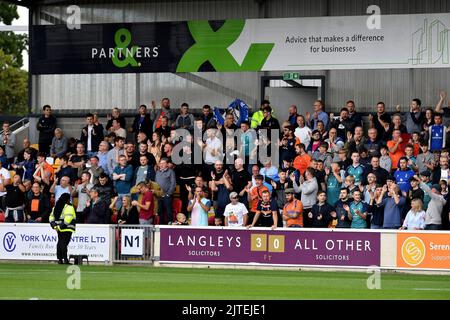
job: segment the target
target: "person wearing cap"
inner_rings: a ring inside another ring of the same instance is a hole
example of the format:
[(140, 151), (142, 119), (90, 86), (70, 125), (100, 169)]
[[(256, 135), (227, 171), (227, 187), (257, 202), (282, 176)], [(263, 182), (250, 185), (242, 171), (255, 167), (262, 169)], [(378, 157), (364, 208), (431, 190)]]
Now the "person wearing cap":
[(286, 222), (286, 226), (290, 228), (298, 228), (303, 227), (303, 206), (300, 200), (296, 199), (294, 195), (294, 188), (286, 188), (285, 191), (286, 202), (283, 208), (282, 215), (282, 219)]
[(431, 199), (429, 203), (426, 211), (425, 222), (425, 230), (440, 230), (442, 227), (442, 213), (447, 200), (442, 196), (440, 191), (441, 189), (439, 184), (434, 184), (430, 187), (425, 183), (421, 181), (420, 187), (425, 193), (429, 195)]
[(248, 211), (246, 207), (243, 203), (239, 202), (239, 198), (238, 193), (234, 191), (230, 193), (229, 198), (231, 202), (225, 208), (224, 212), (225, 222), (225, 226), (234, 227), (241, 227), (246, 226), (247, 222), (248, 215)]

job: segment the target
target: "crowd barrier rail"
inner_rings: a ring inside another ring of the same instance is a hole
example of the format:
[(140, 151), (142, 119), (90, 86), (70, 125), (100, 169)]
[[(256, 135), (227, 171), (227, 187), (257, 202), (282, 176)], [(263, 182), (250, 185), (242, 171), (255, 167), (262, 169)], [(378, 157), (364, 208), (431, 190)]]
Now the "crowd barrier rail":
[[(159, 266), (166, 265), (217, 265), (285, 267), (311, 267), (345, 269), (361, 269), (376, 268), (392, 270), (424, 270), (450, 272), (450, 231), (370, 230), (342, 229), (286, 229), (217, 227), (203, 227), (148, 225), (100, 225), (78, 224), (69, 246), (69, 254), (88, 256), (90, 262), (109, 264), (124, 263), (143, 264)], [(29, 261), (56, 261), (57, 233), (46, 224), (24, 224), (2, 223), (0, 227), (0, 261), (18, 260)]]

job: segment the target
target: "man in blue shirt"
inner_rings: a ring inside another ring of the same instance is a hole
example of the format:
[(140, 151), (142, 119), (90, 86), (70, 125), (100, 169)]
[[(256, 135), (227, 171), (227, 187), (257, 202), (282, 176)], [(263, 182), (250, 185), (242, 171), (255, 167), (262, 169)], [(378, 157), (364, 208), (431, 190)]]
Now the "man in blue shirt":
[(410, 178), (414, 176), (414, 171), (408, 167), (408, 160), (406, 157), (402, 157), (399, 161), (399, 168), (395, 171), (394, 176), (396, 180), (396, 182), (400, 189), (402, 193), (405, 197), (411, 188), (410, 179)]
[(403, 207), (406, 201), (405, 197), (401, 196), (400, 192), (400, 188), (394, 184), (390, 185), (388, 195), (385, 199), (384, 196), (388, 190), (387, 185), (384, 185), (381, 193), (377, 200), (377, 207), (384, 207), (384, 214), (383, 229), (399, 229), (401, 226), (401, 215)]
[(324, 124), (326, 130), (328, 130), (329, 126), (329, 117), (327, 113), (323, 111), (324, 107), (324, 104), (322, 100), (316, 100), (313, 105), (314, 109), (313, 119), (311, 120), (310, 120), (311, 116), (309, 112), (306, 112), (306, 120), (311, 122), (311, 126), (315, 131), (317, 128), (317, 123), (320, 119)]
[(127, 160), (124, 154), (119, 157), (119, 164), (115, 168), (112, 175), (116, 190), (118, 195), (117, 208), (119, 209), (122, 203), (121, 200), (126, 195), (131, 196), (131, 191), (133, 176), (133, 169), (131, 165), (127, 165)]

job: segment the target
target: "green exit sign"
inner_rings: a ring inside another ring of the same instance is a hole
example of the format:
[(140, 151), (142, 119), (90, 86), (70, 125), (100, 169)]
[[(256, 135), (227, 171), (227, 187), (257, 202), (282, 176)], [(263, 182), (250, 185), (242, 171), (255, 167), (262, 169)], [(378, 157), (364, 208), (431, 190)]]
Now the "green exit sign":
[(283, 80), (298, 80), (300, 78), (300, 74), (297, 72), (287, 72), (289, 73), (284, 73), (283, 76)]

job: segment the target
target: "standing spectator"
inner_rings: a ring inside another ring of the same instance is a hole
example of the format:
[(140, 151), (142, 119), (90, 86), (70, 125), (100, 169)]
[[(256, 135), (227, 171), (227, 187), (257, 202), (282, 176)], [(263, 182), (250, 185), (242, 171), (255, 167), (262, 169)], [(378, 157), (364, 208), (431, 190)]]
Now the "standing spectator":
[[(384, 185), (381, 193), (377, 200), (377, 207), (383, 207), (384, 209), (383, 229), (399, 229), (401, 225), (401, 217), (402, 211), (406, 201), (402, 195), (401, 197), (400, 188), (396, 185), (391, 183), (391, 186)], [(387, 191), (389, 196), (384, 197)]]
[(43, 152), (39, 152), (37, 159), (37, 162), (36, 169), (33, 175), (34, 180), (35, 180), (40, 183), (43, 184), (47, 191), (54, 179), (54, 170), (52, 166), (46, 162), (46, 154)]
[(362, 197), (361, 191), (355, 190), (353, 193), (353, 200), (349, 206), (347, 205), (343, 208), (348, 212), (348, 216), (351, 221), (351, 228), (362, 229), (367, 228), (367, 222), (366, 222), (368, 211), (368, 207), (367, 203), (363, 202)]
[(251, 224), (247, 228), (255, 227), (255, 225), (263, 227), (271, 227), (272, 230), (276, 228), (278, 224), (278, 208), (275, 200), (270, 198), (270, 193), (267, 189), (262, 192), (262, 199), (258, 203), (256, 210), (255, 215)]
[(31, 180), (33, 179), (33, 175), (35, 168), (35, 161), (32, 157), (32, 153), (30, 149), (26, 149), (23, 154), (24, 161), (20, 162), (15, 163), (17, 164), (12, 164), (12, 168), (17, 171), (15, 172), (20, 175), (23, 180), (28, 179), (26, 180)]
[(50, 149), (50, 156), (54, 158), (60, 158), (66, 154), (68, 150), (68, 139), (64, 136), (63, 132), (60, 128), (56, 128), (54, 132), (54, 137), (53, 137)]
[(14, 157), (15, 153), (14, 150), (16, 141), (16, 137), (14, 133), (10, 130), (10, 127), (9, 122), (5, 121), (2, 126), (3, 132), (0, 136), (0, 141), (4, 147), (5, 148), (5, 152), (8, 160), (8, 164), (10, 164), (14, 163)]
[(289, 116), (288, 120), (290, 124), (293, 128), (295, 128), (297, 124), (297, 119), (298, 115), (297, 110), (297, 106), (295, 105), (291, 105), (289, 108)]
[(153, 130), (153, 123), (151, 119), (151, 117), (147, 112), (147, 106), (145, 105), (140, 105), (139, 109), (139, 113), (135, 116), (132, 126), (129, 130), (130, 132), (135, 134), (135, 138), (136, 142), (137, 140), (138, 133), (142, 131), (145, 132), (147, 137), (151, 137)]
[(351, 157), (352, 161), (352, 165), (349, 166), (346, 171), (346, 175), (350, 175), (354, 177), (355, 179), (355, 185), (360, 185), (366, 172), (365, 167), (361, 164), (360, 163), (360, 154), (357, 152), (352, 152)]
[(387, 145), (389, 152), (390, 157), (392, 161), (392, 168), (391, 168), (394, 172), (398, 167), (399, 159), (405, 156), (404, 150), (402, 146), (403, 140), (401, 136), (401, 132), (399, 129), (395, 129), (392, 134), (392, 140), (388, 141)]
[(442, 213), (446, 202), (445, 198), (441, 195), (440, 188), (439, 184), (434, 184), (430, 187), (422, 181), (419, 187), (427, 194), (428, 194), (431, 199), (429, 203), (426, 211), (425, 222), (425, 230), (440, 230), (442, 227)]
[[(422, 130), (422, 124), (424, 121), (424, 114), (421, 110), (421, 100), (416, 98), (411, 101), (410, 106), (410, 110), (402, 116), (402, 122), (406, 124), (406, 128), (408, 133), (419, 132)], [(398, 105), (396, 109), (397, 112), (400, 112), (400, 106)]]
[(395, 171), (394, 176), (396, 180), (396, 183), (399, 187), (404, 197), (406, 197), (408, 192), (411, 188), (410, 179), (415, 175), (414, 171), (408, 168), (407, 158), (406, 157), (402, 157), (399, 161), (399, 168)]
[(271, 137), (271, 130), (274, 129), (280, 129), (280, 125), (277, 119), (272, 116), (272, 109), (269, 105), (269, 107), (265, 107), (262, 111), (263, 111), (264, 118), (263, 118), (259, 127), (259, 129), (267, 129), (267, 136), (270, 141)]
[(175, 128), (178, 129), (185, 129), (191, 131), (193, 131), (194, 127), (194, 116), (190, 113), (189, 112), (189, 105), (186, 103), (182, 103), (180, 109), (180, 113), (176, 119), (175, 122)]
[(376, 129), (371, 127), (368, 131), (368, 138), (365, 143), (364, 146), (367, 150), (368, 152), (368, 156), (371, 158), (375, 156), (378, 157), (380, 156), (380, 147), (385, 143), (378, 139), (378, 133)]
[(310, 155), (306, 152), (306, 148), (304, 144), (302, 143), (301, 143), (295, 146), (297, 156), (295, 157), (293, 165), (295, 169), (297, 169), (302, 176), (310, 165), (311, 159), (312, 159)]
[(411, 208), (407, 214), (402, 226), (399, 230), (423, 230), (425, 226), (425, 219), (426, 215), (425, 210), (424, 212), (422, 208), (423, 206), (422, 200), (418, 199), (414, 199), (411, 203)]
[[(109, 207), (111, 203), (111, 199), (113, 198), (115, 194), (114, 187), (110, 179), (109, 180), (109, 176), (104, 173), (100, 173), (99, 179), (98, 183), (93, 186), (97, 189), (97, 190), (101, 199), (105, 204), (106, 207)], [(130, 204), (131, 206), (131, 201)]]
[(137, 185), (141, 183), (141, 182), (150, 181), (154, 181), (155, 179), (155, 172), (154, 167), (148, 164), (148, 159), (146, 155), (140, 155), (139, 159), (140, 161), (140, 166), (138, 166), (135, 170), (134, 168), (133, 181), (133, 185)]
[(331, 171), (329, 168), (325, 168), (326, 175), (325, 179), (326, 185), (327, 203), (333, 206), (338, 200), (340, 196), (342, 184), (345, 178), (341, 171), (340, 164), (337, 162), (333, 162), (331, 166)]
[(37, 129), (39, 132), (39, 151), (44, 153), (45, 155), (49, 154), (50, 146), (52, 142), (54, 131), (56, 128), (56, 119), (51, 113), (51, 108), (48, 104), (43, 107), (43, 115), (38, 119), (37, 124)]
[(155, 131), (152, 136), (152, 140), (147, 142), (148, 148), (148, 152), (152, 154), (153, 155), (155, 160), (155, 164), (160, 162), (162, 151), (161, 133)]
[(305, 176), (306, 180), (303, 179), (303, 176), (300, 177), (300, 186), (298, 186), (294, 180), (294, 189), (296, 193), (301, 192), (301, 201), (303, 205), (303, 219), (305, 228), (311, 226), (310, 222), (307, 217), (311, 211), (313, 206), (316, 202), (317, 195), (319, 189), (317, 181), (314, 175), (314, 170), (311, 168), (307, 168), (305, 172)]
[(386, 170), (380, 166), (380, 158), (377, 156), (373, 156), (371, 160), (371, 165), (367, 168), (365, 177), (363, 179), (363, 185), (367, 184), (367, 178), (369, 174), (373, 173), (376, 177), (376, 182), (383, 185), (386, 183), (386, 179), (391, 174)]
[(433, 171), (432, 178), (432, 183), (437, 184), (442, 180), (447, 181), (450, 175), (449, 164), (449, 160), (447, 157), (441, 156), (439, 160), (439, 166)]
[(107, 208), (105, 204), (99, 196), (98, 190), (95, 188), (91, 188), (89, 192), (89, 196), (87, 201), (85, 209), (83, 211), (83, 217), (87, 217), (85, 219), (86, 223), (91, 224), (105, 224), (109, 223), (109, 217), (107, 214)]
[(108, 131), (112, 131), (110, 130), (113, 124), (113, 120), (118, 120), (121, 128), (126, 128), (126, 119), (120, 113), (120, 112), (119, 108), (113, 108), (110, 116), (108, 113), (107, 118), (108, 119), (105, 130), (106, 129)]
[(51, 213), (51, 206), (50, 201), (46, 194), (43, 193), (39, 184), (39, 183), (35, 182), (32, 186), (30, 196), (26, 200), (26, 204), (25, 209), (27, 222), (32, 223), (37, 223), (48, 222), (50, 211)]
[(202, 187), (196, 187), (194, 197), (189, 203), (187, 207), (187, 211), (191, 213), (191, 226), (208, 226), (208, 213), (211, 207), (211, 201), (204, 197), (204, 192)]
[(384, 169), (390, 173), (392, 170), (392, 160), (388, 152), (388, 147), (383, 145), (380, 149), (380, 153), (381, 155), (379, 159), (380, 165), (380, 167)]
[[(164, 126), (163, 122), (164, 122), (163, 118), (166, 117), (166, 122), (165, 126), (172, 126), (172, 123), (175, 119), (175, 115), (174, 111), (170, 108), (170, 102), (169, 98), (163, 98), (161, 101), (161, 107), (157, 112), (156, 109), (156, 104), (154, 100), (151, 101), (152, 108), (150, 111), (150, 115), (151, 119), (153, 122), (153, 130), (156, 130)], [(152, 135), (146, 135), (149, 137)]]
[(429, 142), (430, 150), (431, 152), (438, 151), (442, 150), (446, 145), (446, 139), (447, 127), (442, 124), (442, 114), (438, 113), (436, 113), (434, 117), (434, 125), (430, 126), (429, 131)]
[(73, 190), (69, 177), (65, 176), (61, 177), (60, 183), (61, 184), (57, 185), (58, 181), (58, 178), (55, 179), (51, 187), (50, 188), (50, 193), (54, 193), (55, 197), (55, 203), (59, 199), (62, 194), (67, 193), (71, 196), (73, 192)]
[(70, 181), (73, 185), (78, 178), (77, 175), (77, 171), (72, 168), (69, 164), (68, 159), (68, 157), (64, 155), (60, 159), (60, 166), (55, 172), (55, 177), (59, 179), (60, 182), (63, 176), (69, 177)]
[(319, 191), (317, 194), (317, 202), (312, 207), (310, 212), (308, 213), (307, 218), (311, 227), (316, 228), (327, 228), (329, 224), (332, 220), (336, 218), (336, 211), (333, 207), (326, 203), (326, 193), (323, 191)]
[(328, 143), (329, 147), (327, 151), (330, 153), (333, 158), (335, 158), (343, 147), (344, 145), (344, 141), (340, 138), (337, 136), (337, 132), (336, 128), (331, 128), (329, 131), (329, 138), (324, 141)]
[(120, 156), (124, 156), (125, 152), (124, 147), (125, 142), (123, 138), (121, 137), (116, 137), (114, 141), (115, 141), (115, 144), (113, 149), (109, 150), (107, 157), (107, 172), (112, 176), (114, 170), (119, 162), (119, 158)]
[(133, 169), (131, 165), (127, 165), (127, 161), (125, 156), (121, 155), (119, 158), (119, 163), (113, 171), (112, 178), (119, 198), (118, 201), (118, 207), (122, 206), (121, 205), (121, 198), (126, 195), (129, 196), (131, 195), (131, 191), (133, 176)]
[(203, 127), (203, 128), (207, 129), (216, 127), (216, 120), (214, 119), (214, 115), (211, 109), (211, 106), (207, 105), (204, 105), (202, 109), (202, 114), (201, 119)]
[(224, 215), (223, 217), (225, 207), (229, 202), (229, 194), (232, 189), (231, 180), (227, 170), (223, 170), (223, 164), (221, 161), (217, 161), (214, 166), (214, 169), (211, 173), (212, 179), (209, 183), (210, 191), (211, 189), (213, 203), (215, 211), (215, 218), (223, 221)]
[(89, 162), (87, 165), (87, 172), (90, 173), (91, 177), (90, 179), (90, 183), (95, 184), (99, 183), (98, 182), (98, 179), (100, 175), (100, 174), (104, 172), (103, 168), (99, 166), (99, 158), (95, 155), (91, 157)]
[(249, 194), (249, 200), (250, 210), (248, 218), (248, 222), (254, 221), (253, 220), (259, 202), (262, 198), (262, 192), (267, 191), (265, 190), (269, 191), (269, 189), (263, 183), (264, 179), (262, 175), (259, 174), (256, 170), (259, 169), (256, 165), (252, 168), (254, 168), (257, 174), (253, 177), (254, 179), (254, 186), (250, 188), (247, 189), (247, 193)]
[(69, 158), (69, 165), (76, 170), (77, 176), (79, 178), (80, 178), (82, 173), (86, 167), (86, 163), (87, 163), (89, 158), (87, 154), (85, 152), (85, 147), (83, 143), (77, 143), (76, 149), (76, 153), (71, 155)]
[(109, 147), (107, 142), (106, 141), (102, 141), (99, 145), (99, 150), (96, 155), (99, 161), (99, 165), (108, 176), (110, 173), (108, 169), (107, 161), (108, 157)]
[(287, 227), (292, 228), (300, 228), (304, 226), (303, 221), (303, 206), (300, 200), (296, 199), (294, 195), (294, 189), (292, 188), (285, 189), (286, 202), (283, 208), (282, 217), (285, 222)]
[(247, 191), (251, 186), (251, 181), (252, 181), (250, 173), (244, 169), (244, 160), (241, 158), (236, 158), (234, 166), (235, 167), (231, 174), (231, 180), (233, 188), (233, 191), (237, 193), (239, 198), (239, 202), (248, 207), (248, 195)]
[(139, 212), (139, 224), (144, 225), (149, 225), (153, 224), (154, 214), (154, 198), (153, 194), (148, 187), (145, 182), (140, 182), (138, 185), (139, 191), (142, 196), (140, 200), (134, 200), (131, 204), (137, 208)]
[(169, 168), (169, 162), (167, 158), (162, 158), (159, 163), (159, 170), (156, 172), (155, 181), (161, 188), (164, 194), (158, 200), (159, 215), (165, 224), (169, 224), (173, 219), (172, 206), (172, 202), (173, 192), (175, 191), (176, 183), (176, 179), (175, 175), (174, 170)]
[(434, 156), (429, 150), (428, 142), (424, 141), (423, 140), (420, 144), (420, 148), (422, 151), (422, 153), (418, 154), (416, 160), (416, 164), (418, 168), (418, 172), (422, 172), (427, 170), (432, 171), (434, 170)]
[(300, 143), (304, 144), (305, 148), (305, 150), (309, 147), (310, 139), (311, 141), (311, 136), (310, 136), (312, 131), (306, 124), (305, 117), (302, 115), (298, 115), (297, 118), (297, 127), (294, 132), (295, 137), (299, 139)]
[[(117, 119), (113, 119), (112, 121), (112, 125), (110, 129), (110, 131), (115, 133), (116, 136), (119, 136), (124, 138), (125, 140), (127, 135), (125, 128), (121, 127), (120, 121)], [(136, 139), (138, 140), (139, 138), (139, 133)]]
[[(137, 206), (132, 206), (132, 202), (130, 197), (126, 196), (122, 198), (122, 204), (121, 208), (118, 209), (117, 214), (117, 220), (118, 224), (124, 224), (135, 225), (139, 224), (139, 213), (137, 209)], [(114, 207), (116, 203), (112, 203), (111, 206)]]
[(247, 208), (244, 204), (239, 201), (238, 193), (233, 191), (229, 194), (230, 203), (226, 205), (224, 212), (225, 222), (225, 226), (234, 227), (242, 227), (247, 225), (248, 212)]
[(349, 113), (349, 118), (358, 126), (363, 126), (363, 123), (361, 115), (356, 111), (356, 107), (354, 101), (352, 100), (350, 100), (346, 102), (346, 108), (348, 109)]
[(82, 176), (81, 177), (81, 183), (75, 185), (75, 187), (72, 192), (72, 197), (77, 197), (78, 199), (78, 204), (76, 210), (77, 215), (78, 219), (81, 223), (85, 220), (83, 216), (84, 209), (86, 208), (89, 197), (90, 191), (93, 187), (94, 185), (90, 182), (91, 174), (88, 172), (83, 172)]
[(223, 161), (223, 145), (221, 140), (217, 137), (221, 132), (216, 129), (210, 129), (206, 130), (207, 137), (208, 137), (204, 146), (204, 153), (205, 155), (204, 162), (207, 166), (212, 167), (218, 161)]
[(378, 102), (376, 106), (378, 112), (372, 115), (369, 115), (369, 120), (371, 123), (371, 127), (376, 129), (378, 133), (379, 138), (382, 140), (386, 141), (387, 140), (386, 133), (386, 129), (384, 128), (389, 128), (389, 126), (391, 122), (391, 118), (389, 114), (385, 112), (385, 106), (384, 102)]
[(5, 222), (15, 223), (20, 222), (26, 222), (26, 216), (24, 211), (25, 203), (25, 188), (22, 183), (21, 179), (19, 175), (14, 175), (12, 184), (5, 185), (0, 183), (0, 192), (6, 192), (5, 199), (5, 208), (6, 206), (5, 215)]
[(161, 139), (162, 142), (164, 138), (167, 139), (171, 136), (170, 135), (172, 128), (169, 124), (169, 119), (167, 116), (163, 116), (161, 119), (161, 125), (155, 129), (155, 133), (156, 131), (159, 135)]
[(94, 123), (94, 116), (91, 112), (86, 115), (86, 122), (87, 124), (82, 130), (80, 141), (84, 146), (87, 151), (87, 156), (90, 157), (98, 152), (99, 144), (104, 138), (103, 127), (100, 126)]
[(322, 161), (324, 165), (326, 168), (330, 168), (331, 166), (332, 158), (331, 154), (328, 153), (328, 147), (329, 147), (327, 142), (322, 142), (319, 147), (313, 154), (313, 159)]
[(336, 228), (350, 228), (351, 226), (351, 221), (349, 218), (348, 212), (344, 209), (346, 208), (350, 205), (351, 201), (349, 195), (349, 191), (346, 187), (342, 187), (340, 191), (339, 200), (333, 205), (336, 211), (336, 213), (337, 223)]
[(261, 103), (260, 108), (259, 110), (253, 113), (251, 120), (251, 128), (254, 129), (258, 128), (261, 124), (262, 120), (264, 119), (263, 110), (265, 107), (269, 107), (270, 106), (270, 102), (267, 100), (263, 100)]
[(318, 129), (317, 128), (317, 124), (319, 120), (323, 122), (325, 129), (327, 130), (329, 126), (329, 118), (328, 114), (324, 111), (324, 102), (322, 100), (318, 100), (314, 101), (313, 106), (314, 110), (313, 119), (311, 119), (311, 116), (309, 112), (306, 112), (306, 120), (307, 122), (311, 121), (311, 128), (314, 130)]
[(382, 195), (383, 191), (383, 185), (381, 184), (377, 184), (375, 191), (376, 192), (370, 191), (369, 190), (370, 198), (369, 204), (370, 224), (370, 228), (373, 229), (382, 229), (383, 227), (384, 213), (384, 207), (381, 207), (377, 205), (377, 199)]
[(340, 115), (337, 120), (332, 117), (330, 118), (331, 122), (331, 128), (332, 128), (336, 129), (338, 137), (345, 141), (347, 137), (348, 132), (354, 133), (354, 130), (356, 126), (356, 124), (353, 120), (349, 118), (349, 111), (346, 107), (342, 108), (340, 112)]

